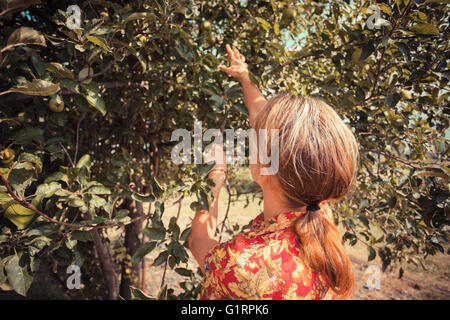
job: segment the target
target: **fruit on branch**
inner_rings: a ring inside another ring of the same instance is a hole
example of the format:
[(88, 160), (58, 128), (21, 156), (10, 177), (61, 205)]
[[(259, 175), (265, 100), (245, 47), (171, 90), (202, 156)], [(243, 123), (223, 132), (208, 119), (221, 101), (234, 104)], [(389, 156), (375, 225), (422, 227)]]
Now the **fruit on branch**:
[(4, 165), (8, 165), (14, 160), (15, 154), (14, 150), (10, 148), (7, 148), (0, 152), (0, 162)]
[(294, 6), (288, 6), (283, 12), (281, 20), (282, 25), (287, 25), (291, 23), (297, 16), (297, 12)]
[(394, 115), (391, 121), (394, 127), (398, 128), (402, 128), (404, 125), (405, 124), (405, 120), (399, 115)]
[(205, 20), (206, 21), (203, 21), (200, 27), (202, 33), (206, 34), (210, 34), (212, 30), (212, 25), (209, 21)]
[(142, 34), (137, 37), (137, 38), (142, 44), (146, 44), (147, 42), (147, 37), (144, 35)]
[(56, 112), (62, 112), (64, 108), (64, 102), (61, 96), (59, 95), (53, 95), (50, 100), (49, 103), (49, 107), (51, 111)]

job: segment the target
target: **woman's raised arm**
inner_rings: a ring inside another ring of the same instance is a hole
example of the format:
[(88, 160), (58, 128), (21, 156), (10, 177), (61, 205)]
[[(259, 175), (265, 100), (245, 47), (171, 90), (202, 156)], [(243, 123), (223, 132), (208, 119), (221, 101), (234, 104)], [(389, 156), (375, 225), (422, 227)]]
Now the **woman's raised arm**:
[(236, 48), (232, 48), (227, 44), (226, 47), (229, 57), (230, 63), (229, 67), (224, 66), (220, 66), (220, 69), (241, 82), (244, 98), (244, 102), (249, 112), (249, 120), (251, 125), (253, 126), (256, 116), (259, 111), (265, 105), (267, 101), (264, 97), (259, 89), (250, 79), (248, 71), (248, 66), (245, 62), (245, 58)]

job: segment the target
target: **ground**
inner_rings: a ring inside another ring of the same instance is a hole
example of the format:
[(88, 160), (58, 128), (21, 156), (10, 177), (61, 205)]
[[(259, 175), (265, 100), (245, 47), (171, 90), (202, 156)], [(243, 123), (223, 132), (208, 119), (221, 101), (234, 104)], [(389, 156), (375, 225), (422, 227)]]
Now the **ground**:
[[(353, 263), (355, 275), (355, 284), (352, 299), (358, 300), (377, 299), (393, 299), (397, 300), (420, 299), (450, 299), (450, 272), (449, 255), (441, 254), (427, 258), (425, 262), (426, 272), (422, 268), (406, 265), (402, 267), (405, 271), (401, 279), (398, 278), (398, 268), (384, 273), (380, 272), (379, 290), (372, 287), (369, 277), (374, 275), (371, 268), (381, 268), (381, 262), (378, 258), (367, 263), (367, 250), (364, 244), (358, 244), (354, 246), (347, 245), (347, 250)], [(229, 213), (229, 220), (232, 225), (236, 223), (243, 226), (261, 212), (261, 205), (256, 201), (245, 207), (245, 202), (243, 198), (242, 200), (232, 204)], [(156, 267), (150, 266), (158, 254), (157, 249), (145, 257), (146, 280), (145, 291), (150, 294), (155, 295), (160, 287), (164, 270), (164, 266)], [(188, 207), (192, 200), (186, 198), (182, 203), (179, 219), (179, 224), (182, 229), (189, 223), (195, 213)], [(165, 283), (176, 292), (182, 291), (177, 284), (186, 279), (167, 268), (165, 278)], [(224, 218), (228, 195), (223, 191), (220, 198), (219, 213), (219, 224)], [(167, 226), (169, 218), (178, 214), (178, 205), (174, 204), (168, 207), (164, 213), (163, 220)], [(197, 268), (197, 262), (191, 257), (188, 263), (189, 267)], [(372, 265), (376, 267), (368, 267)]]

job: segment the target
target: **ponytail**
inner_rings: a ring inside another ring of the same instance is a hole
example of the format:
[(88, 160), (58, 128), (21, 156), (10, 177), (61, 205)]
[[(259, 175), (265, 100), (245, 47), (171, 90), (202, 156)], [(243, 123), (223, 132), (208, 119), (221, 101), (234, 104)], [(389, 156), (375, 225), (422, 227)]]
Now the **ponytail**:
[[(335, 110), (321, 100), (310, 97), (298, 97), (289, 93), (281, 93), (270, 99), (258, 114), (253, 125), (256, 130), (266, 129), (269, 133), (271, 129), (279, 129), (279, 169), (276, 176), (286, 199), (291, 203), (293, 208), (310, 204), (318, 204), (315, 200), (324, 199), (335, 202), (344, 198), (350, 191), (355, 181), (359, 160), (358, 144), (352, 131), (340, 117)], [(295, 231), (301, 244), (300, 249), (301, 256), (309, 267), (320, 275), (331, 289), (342, 298), (347, 298), (351, 295), (354, 283), (352, 266), (333, 221), (323, 216), (317, 206), (308, 206), (307, 212), (299, 217), (294, 224)]]
[(353, 268), (350, 260), (341, 241), (338, 231), (334, 223), (330, 221), (318, 210), (312, 211), (307, 209), (307, 212), (299, 217), (294, 224), (294, 228), (300, 243), (300, 255), (311, 269), (324, 278), (327, 286), (343, 299), (347, 299), (351, 295), (354, 283)]

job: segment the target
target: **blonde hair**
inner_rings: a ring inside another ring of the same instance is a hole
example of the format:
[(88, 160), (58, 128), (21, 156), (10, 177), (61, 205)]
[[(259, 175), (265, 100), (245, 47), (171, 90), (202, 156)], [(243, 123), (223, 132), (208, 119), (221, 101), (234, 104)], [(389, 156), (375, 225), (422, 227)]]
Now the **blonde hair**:
[[(289, 93), (281, 93), (270, 99), (256, 117), (254, 126), (257, 132), (261, 129), (279, 129), (279, 169), (276, 175), (285, 197), (293, 207), (317, 204), (325, 200), (330, 201), (337, 201), (342, 199), (350, 190), (355, 179), (358, 162), (358, 148), (356, 140), (351, 130), (331, 107), (321, 100), (310, 97), (298, 97)], [(349, 297), (353, 289), (353, 268), (343, 245), (335, 224), (317, 211), (308, 211), (296, 220), (294, 227), (299, 241), (302, 258), (314, 271), (321, 275), (332, 290), (343, 298)], [(271, 150), (269, 145), (266, 150)]]

